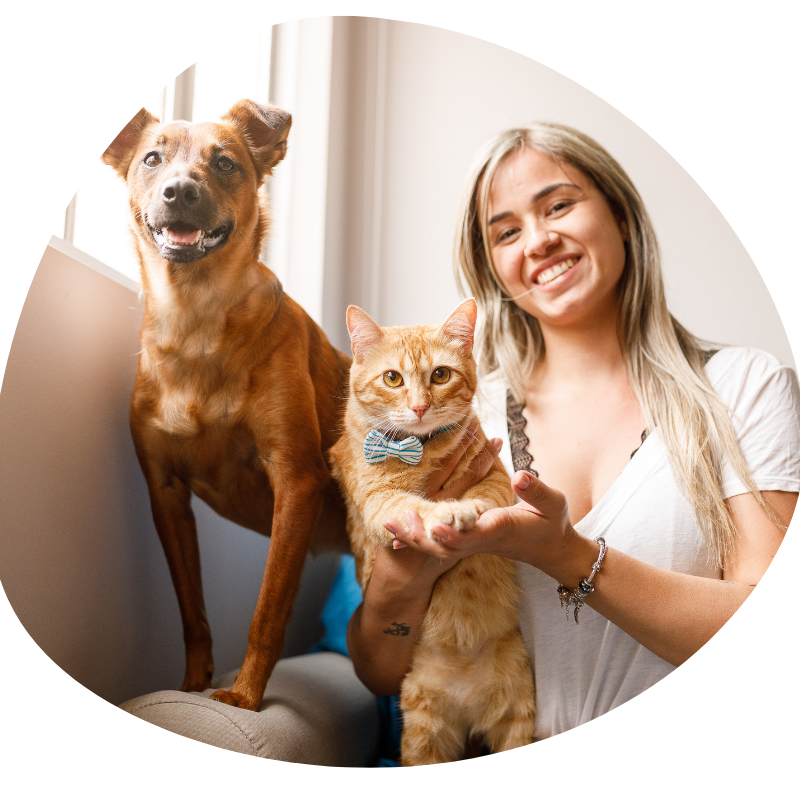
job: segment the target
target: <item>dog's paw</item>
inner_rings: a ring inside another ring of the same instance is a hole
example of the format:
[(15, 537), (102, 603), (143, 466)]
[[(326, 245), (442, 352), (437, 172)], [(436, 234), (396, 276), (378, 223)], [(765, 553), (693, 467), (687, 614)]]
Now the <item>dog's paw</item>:
[(235, 707), (256, 711), (261, 703), (254, 702), (241, 693), (228, 690), (218, 690), (211, 695), (210, 699)]
[(435, 541), (436, 537), (432, 530), (434, 526), (440, 523), (446, 524), (460, 531), (466, 531), (472, 528), (480, 514), (473, 503), (460, 501), (443, 501), (435, 504), (425, 515), (424, 519), (426, 533)]
[(210, 687), (214, 672), (214, 668), (213, 661), (208, 661), (204, 660), (192, 660), (192, 663), (187, 665), (183, 683), (180, 690), (184, 692), (201, 692)]

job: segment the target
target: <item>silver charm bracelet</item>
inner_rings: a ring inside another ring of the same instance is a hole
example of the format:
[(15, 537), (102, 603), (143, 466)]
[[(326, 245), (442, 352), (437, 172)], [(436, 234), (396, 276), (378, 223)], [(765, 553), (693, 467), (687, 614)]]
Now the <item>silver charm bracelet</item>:
[(557, 588), (557, 592), (561, 603), (561, 607), (566, 609), (567, 620), (569, 617), (569, 611), (570, 605), (574, 606), (574, 619), (576, 624), (579, 624), (578, 616), (580, 608), (584, 605), (583, 599), (596, 589), (593, 584), (593, 580), (601, 568), (601, 565), (606, 553), (607, 547), (604, 538), (598, 537), (595, 541), (599, 544), (600, 548), (599, 556), (593, 566), (589, 577), (580, 580), (576, 589), (572, 591), (560, 584)]

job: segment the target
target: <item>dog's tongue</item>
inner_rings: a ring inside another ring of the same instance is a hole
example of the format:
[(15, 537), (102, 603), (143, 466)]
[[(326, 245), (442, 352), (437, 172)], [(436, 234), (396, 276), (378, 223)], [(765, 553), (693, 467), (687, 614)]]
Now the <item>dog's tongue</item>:
[(167, 228), (167, 234), (170, 241), (175, 244), (183, 245), (194, 244), (199, 238), (201, 232), (198, 230), (190, 232), (180, 232)]

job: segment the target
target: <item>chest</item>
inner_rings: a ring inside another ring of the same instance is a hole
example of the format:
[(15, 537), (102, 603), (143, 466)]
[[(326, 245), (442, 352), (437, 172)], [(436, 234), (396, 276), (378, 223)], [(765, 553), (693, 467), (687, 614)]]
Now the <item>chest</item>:
[(520, 412), (522, 420), (518, 426), (528, 440), (526, 450), (532, 457), (531, 467), (544, 482), (566, 494), (573, 524), (584, 517), (608, 491), (630, 460), (632, 454), (641, 444), (645, 425), (636, 398), (624, 387), (617, 390), (577, 397), (531, 397)]

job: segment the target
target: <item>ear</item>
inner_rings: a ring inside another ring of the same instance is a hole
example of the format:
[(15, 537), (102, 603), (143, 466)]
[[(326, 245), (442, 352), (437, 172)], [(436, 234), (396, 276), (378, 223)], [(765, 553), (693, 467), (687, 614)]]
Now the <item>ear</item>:
[(355, 362), (361, 362), (372, 349), (376, 346), (383, 336), (381, 329), (366, 312), (357, 306), (351, 304), (347, 310), (347, 325)]
[(292, 121), (291, 114), (274, 106), (261, 105), (249, 100), (240, 100), (222, 117), (223, 121), (231, 121), (247, 133), (255, 159), (263, 175), (270, 174), (272, 169), (285, 157), (287, 149), (287, 140)]
[(126, 179), (131, 160), (145, 129), (151, 125), (160, 122), (157, 118), (143, 108), (130, 121), (117, 136), (101, 157), (104, 163), (114, 168), (122, 178)]
[(446, 338), (454, 341), (464, 355), (470, 354), (473, 346), (475, 328), (477, 317), (477, 305), (475, 300), (470, 298), (459, 305), (450, 315), (439, 329), (438, 333)]

